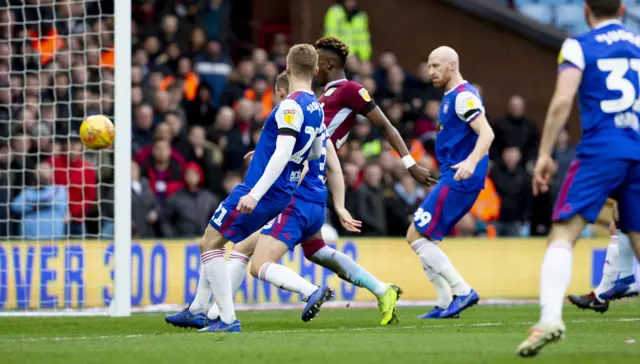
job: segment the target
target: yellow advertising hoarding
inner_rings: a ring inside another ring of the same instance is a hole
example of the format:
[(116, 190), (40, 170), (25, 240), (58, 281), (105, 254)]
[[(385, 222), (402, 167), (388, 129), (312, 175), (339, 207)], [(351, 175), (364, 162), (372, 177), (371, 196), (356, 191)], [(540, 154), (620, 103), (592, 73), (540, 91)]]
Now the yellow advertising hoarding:
[[(56, 243), (14, 242), (0, 244), (0, 309), (108, 307), (112, 296), (114, 259), (113, 244), (94, 241), (73, 241)], [(447, 239), (441, 245), (461, 273), (483, 298), (514, 298), (537, 297), (539, 288), (539, 271), (546, 244), (544, 240), (522, 239)], [(195, 294), (199, 272), (200, 256), (196, 241), (149, 241), (133, 242), (132, 251), (132, 305), (139, 306), (162, 304), (179, 304), (190, 302)], [(375, 238), (356, 238), (339, 242), (336, 248), (355, 259), (362, 266), (383, 281), (396, 283), (406, 290), (402, 300), (425, 300), (435, 298), (435, 293), (422, 270), (419, 260), (403, 239)], [(342, 281), (333, 273), (315, 265), (304, 258), (301, 248), (284, 256), (282, 263), (296, 271), (315, 284), (328, 284), (336, 290), (336, 300), (373, 301), (370, 293)], [(569, 291), (579, 293), (587, 292), (599, 279), (607, 242), (604, 238), (579, 242), (574, 254), (573, 279)], [(300, 296), (275, 288), (248, 275), (236, 296), (236, 302), (245, 304), (264, 303), (300, 303)]]

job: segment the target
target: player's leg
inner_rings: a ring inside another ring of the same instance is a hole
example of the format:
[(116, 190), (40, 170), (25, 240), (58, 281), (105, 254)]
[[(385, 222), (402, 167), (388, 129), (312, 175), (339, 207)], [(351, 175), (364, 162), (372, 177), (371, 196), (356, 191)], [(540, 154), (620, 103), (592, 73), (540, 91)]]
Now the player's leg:
[(324, 221), (325, 213), (325, 206), (294, 198), (288, 208), (276, 219), (275, 223), (266, 226), (262, 231), (253, 259), (251, 270), (252, 275), (260, 279), (268, 282), (278, 287), (302, 294), (307, 303), (302, 316), (303, 321), (309, 321), (317, 315), (321, 305), (333, 297), (333, 291), (325, 286), (319, 288), (307, 281), (295, 272), (287, 267), (277, 264), (278, 261), (288, 249), (292, 250), (304, 238), (310, 236), (309, 231), (314, 232), (320, 230)]
[(391, 284), (386, 284), (375, 277), (359, 265), (349, 256), (325, 244), (320, 231), (318, 232), (301, 244), (306, 258), (315, 263), (336, 273), (340, 278), (359, 287), (367, 289), (376, 296), (382, 317), (381, 324), (397, 323), (397, 318), (394, 319), (395, 305), (402, 291), (398, 286)]
[[(182, 311), (165, 317), (165, 322), (181, 328), (190, 328), (201, 329), (211, 324), (211, 318), (204, 314), (209, 307), (212, 292), (209, 284), (204, 274), (203, 266), (201, 267), (197, 287), (196, 294), (192, 302)], [(219, 317), (219, 309), (217, 314), (214, 318)], [(215, 304), (212, 306), (218, 307)]]
[[(636, 259), (629, 235), (621, 231), (618, 231), (618, 255), (611, 268), (612, 272), (607, 275), (608, 283), (603, 289), (596, 289), (596, 295), (600, 300), (609, 301), (638, 295), (638, 287), (635, 281), (634, 270)], [(607, 270), (607, 263), (603, 270), (603, 281)]]
[(620, 217), (620, 225), (621, 231), (629, 233), (626, 235), (620, 234), (619, 240), (620, 260), (620, 274), (619, 279), (610, 291), (604, 294), (605, 298), (614, 299), (631, 296), (638, 295), (638, 286), (635, 281), (634, 268), (637, 260), (640, 256), (640, 218), (637, 212), (637, 208), (640, 203), (640, 163), (636, 163), (631, 167), (626, 180), (619, 192), (619, 198), (618, 205)]
[(469, 285), (458, 272), (442, 249), (437, 244), (471, 208), (477, 197), (477, 193), (468, 193), (452, 190), (447, 186), (438, 183), (431, 191), (418, 210), (414, 213), (414, 222), (409, 228), (406, 238), (412, 249), (419, 257), (425, 272), (431, 275), (431, 281), (441, 287), (435, 288), (439, 296), (437, 301), (442, 302), (448, 301), (448, 290), (436, 276), (440, 276), (449, 286), (454, 296), (449, 305), (445, 307), (437, 307), (431, 312), (420, 317), (425, 318), (439, 318), (454, 317), (465, 309), (474, 305), (479, 301), (479, 296)]
[(600, 313), (605, 313), (608, 309), (609, 305), (608, 301), (599, 297), (603, 293), (608, 291), (613, 287), (618, 276), (619, 267), (618, 235), (615, 224), (612, 220), (610, 224), (609, 230), (612, 235), (606, 253), (605, 262), (603, 266), (603, 274), (600, 282), (597, 288), (588, 294), (584, 295), (569, 295), (568, 298), (571, 303), (582, 309), (590, 309)]
[(332, 297), (333, 293), (328, 287), (321, 287), (319, 288), (306, 280), (289, 268), (277, 263), (289, 249), (288, 245), (271, 236), (265, 234), (261, 235), (253, 258), (253, 262), (250, 271), (253, 276), (262, 280), (268, 282), (277, 287), (296, 293), (302, 294), (303, 298), (308, 302), (302, 317), (303, 321), (308, 321), (314, 318), (317, 314), (321, 305)]
[[(233, 297), (242, 284), (247, 272), (246, 268), (256, 246), (260, 233), (257, 231), (248, 238), (237, 244), (235, 244), (231, 252), (227, 261), (227, 266), (230, 278)], [(209, 321), (214, 321), (219, 319), (220, 313), (219, 307), (214, 303), (208, 311), (206, 316)]]
[(540, 274), (540, 301), (541, 313), (539, 322), (532, 329), (529, 336), (517, 349), (517, 354), (524, 357), (536, 355), (541, 348), (563, 337), (566, 329), (562, 319), (562, 310), (566, 291), (570, 283), (573, 259), (573, 247), (586, 224), (595, 222), (608, 197), (613, 193), (622, 182), (629, 166), (625, 161), (605, 161), (590, 160), (583, 163), (576, 159), (570, 168), (555, 205), (553, 215), (554, 221), (548, 239), (549, 243), (543, 261)]

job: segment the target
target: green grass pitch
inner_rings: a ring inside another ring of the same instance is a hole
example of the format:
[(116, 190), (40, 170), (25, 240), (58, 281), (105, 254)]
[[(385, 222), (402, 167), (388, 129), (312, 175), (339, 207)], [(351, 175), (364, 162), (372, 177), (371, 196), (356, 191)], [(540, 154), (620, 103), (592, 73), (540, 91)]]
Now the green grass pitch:
[(240, 334), (205, 334), (190, 330), (177, 329), (165, 323), (162, 314), (136, 314), (129, 318), (89, 317), (64, 317), (44, 318), (0, 317), (0, 363), (201, 363), (325, 363), (383, 363), (387, 364), (422, 363), (515, 363), (530, 360), (541, 363), (640, 363), (640, 301), (632, 301), (613, 303), (608, 313), (602, 315), (565, 306), (565, 320), (568, 330), (566, 339), (547, 348), (535, 359), (519, 359), (514, 356), (515, 347), (524, 339), (530, 323), (537, 318), (537, 306), (477, 306), (464, 313), (461, 319), (423, 321), (414, 318), (426, 309), (399, 307), (400, 325), (382, 327), (377, 325), (378, 315), (374, 309), (325, 309), (313, 322), (306, 324), (300, 321), (300, 311), (264, 311), (238, 312), (244, 332)]

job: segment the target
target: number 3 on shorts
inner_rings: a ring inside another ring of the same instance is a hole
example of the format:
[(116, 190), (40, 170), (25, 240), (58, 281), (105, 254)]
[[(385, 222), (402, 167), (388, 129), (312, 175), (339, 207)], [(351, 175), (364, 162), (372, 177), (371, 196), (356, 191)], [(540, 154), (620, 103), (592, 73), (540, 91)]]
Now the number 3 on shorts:
[(213, 215), (213, 222), (218, 226), (222, 225), (222, 222), (224, 218), (227, 213), (227, 210), (220, 204), (218, 208), (216, 210)]
[(417, 224), (419, 227), (423, 227), (428, 224), (431, 220), (432, 216), (428, 211), (424, 211), (424, 210), (421, 206), (414, 214), (414, 220)]

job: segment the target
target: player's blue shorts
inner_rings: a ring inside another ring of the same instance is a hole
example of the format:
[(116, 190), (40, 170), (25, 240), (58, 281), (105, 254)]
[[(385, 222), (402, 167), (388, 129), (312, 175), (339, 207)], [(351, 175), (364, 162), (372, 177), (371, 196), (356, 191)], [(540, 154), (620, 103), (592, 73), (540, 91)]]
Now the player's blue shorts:
[(640, 163), (635, 161), (616, 159), (607, 159), (600, 157), (583, 157), (574, 161), (570, 166), (561, 189), (558, 195), (554, 209), (553, 216), (553, 221), (560, 221), (569, 219), (578, 214), (584, 217), (588, 222), (594, 223), (609, 196), (617, 200), (620, 214), (620, 228), (624, 231), (633, 231), (640, 232), (640, 216), (637, 212), (637, 208), (640, 204)]
[(220, 232), (223, 236), (234, 243), (239, 243), (247, 238), (281, 213), (287, 206), (289, 200), (284, 200), (281, 202), (276, 202), (265, 199), (261, 199), (252, 213), (248, 214), (241, 214), (236, 208), (240, 198), (247, 194), (250, 190), (245, 185), (238, 185), (233, 189), (231, 193), (219, 206), (215, 212), (209, 223), (214, 228)]
[(476, 200), (480, 191), (467, 192), (455, 190), (439, 182), (432, 189), (419, 208), (414, 214), (414, 224), (417, 230), (424, 236), (430, 239), (440, 241), (445, 236), (450, 233), (458, 222), (470, 211)]
[(273, 221), (268, 224), (262, 231), (263, 234), (271, 236), (284, 243), (293, 251), (295, 246), (306, 241), (319, 231), (320, 231), (325, 221), (326, 215), (326, 205), (308, 201), (294, 197), (284, 211)]

